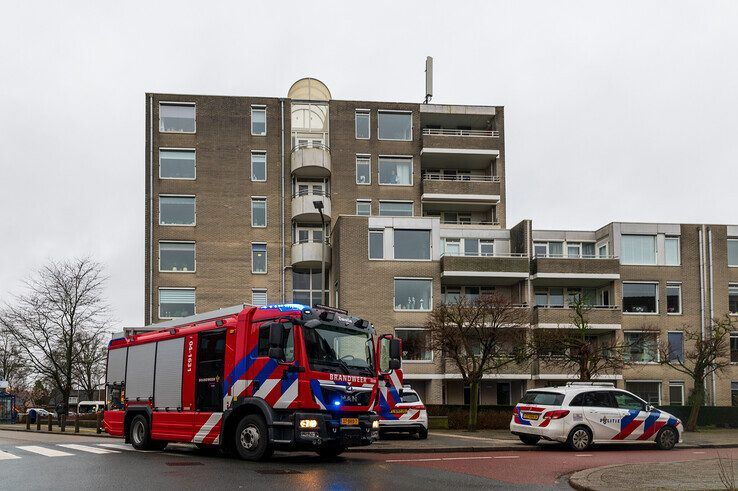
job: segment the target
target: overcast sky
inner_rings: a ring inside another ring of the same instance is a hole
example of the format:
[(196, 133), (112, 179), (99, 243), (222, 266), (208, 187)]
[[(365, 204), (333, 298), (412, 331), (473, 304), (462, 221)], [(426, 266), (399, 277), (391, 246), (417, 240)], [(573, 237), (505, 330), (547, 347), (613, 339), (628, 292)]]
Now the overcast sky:
[(595, 229), (611, 221), (738, 223), (738, 1), (682, 2), (551, 2), (403, 2), (189, 2), (180, 0), (172, 2), (105, 2), (5, 2), (0, 23), (0, 295), (18, 291), (20, 280), (46, 259), (90, 255), (105, 263), (110, 277), (107, 294), (121, 324), (138, 326), (143, 322), (144, 250), (145, 92), (284, 96), (293, 81), (309, 75), (325, 82), (336, 99), (421, 101), (424, 94), (424, 59), (428, 55), (435, 57), (435, 102), (506, 106), (508, 224), (530, 217), (536, 228)]

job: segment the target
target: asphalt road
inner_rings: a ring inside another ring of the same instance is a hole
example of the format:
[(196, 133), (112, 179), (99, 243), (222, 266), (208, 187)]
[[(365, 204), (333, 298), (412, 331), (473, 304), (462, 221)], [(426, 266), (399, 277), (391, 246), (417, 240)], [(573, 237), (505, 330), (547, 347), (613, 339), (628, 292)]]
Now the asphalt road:
[(566, 476), (578, 470), (617, 463), (678, 461), (715, 458), (716, 450), (679, 449), (666, 452), (644, 449), (594, 449), (585, 453), (574, 453), (560, 447), (547, 446), (540, 449), (523, 451), (435, 454), (384, 454), (350, 453), (333, 460), (321, 461), (314, 453), (289, 454), (277, 453), (270, 462), (252, 463), (198, 450), (188, 445), (171, 445), (164, 452), (138, 452), (116, 439), (0, 431), (0, 467), (4, 489), (65, 489), (125, 487), (172, 489), (205, 488), (209, 490), (259, 486), (258, 489), (332, 489), (423, 489), (525, 489), (568, 488)]

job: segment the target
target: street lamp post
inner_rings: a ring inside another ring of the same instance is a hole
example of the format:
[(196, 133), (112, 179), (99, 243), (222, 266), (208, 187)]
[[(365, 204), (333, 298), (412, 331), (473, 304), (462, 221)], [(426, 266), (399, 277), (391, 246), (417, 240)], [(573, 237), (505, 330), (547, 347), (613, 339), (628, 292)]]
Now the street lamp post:
[(320, 214), (322, 229), (321, 252), (321, 297), (320, 302), (322, 305), (325, 301), (325, 246), (327, 238), (326, 236), (325, 219), (323, 212), (324, 204), (322, 200), (314, 200), (313, 204)]

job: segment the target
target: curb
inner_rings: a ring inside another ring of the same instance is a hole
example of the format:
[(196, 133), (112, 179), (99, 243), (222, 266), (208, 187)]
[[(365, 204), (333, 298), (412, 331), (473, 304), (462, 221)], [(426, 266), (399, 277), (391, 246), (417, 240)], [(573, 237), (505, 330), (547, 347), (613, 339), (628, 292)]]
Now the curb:
[(507, 451), (529, 451), (536, 450), (536, 447), (505, 446), (483, 447), (428, 447), (420, 448), (410, 447), (388, 448), (373, 448), (371, 445), (366, 447), (353, 447), (346, 450), (347, 452), (356, 453), (375, 453), (382, 454), (405, 453), (453, 453), (476, 452)]
[(104, 432), (100, 433), (101, 434), (82, 432), (78, 433), (74, 433), (73, 428), (71, 432), (67, 431), (63, 432), (59, 431), (37, 430), (34, 429), (28, 430), (24, 428), (12, 428), (0, 427), (0, 431), (9, 431), (29, 433), (48, 434), (71, 436), (101, 437), (106, 438), (117, 438), (119, 437), (114, 437)]

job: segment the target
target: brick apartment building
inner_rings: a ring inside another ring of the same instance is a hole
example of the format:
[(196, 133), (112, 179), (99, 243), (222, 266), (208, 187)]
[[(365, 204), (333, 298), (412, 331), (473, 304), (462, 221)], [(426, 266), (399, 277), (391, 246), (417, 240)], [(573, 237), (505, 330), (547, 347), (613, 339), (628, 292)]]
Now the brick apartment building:
[[(285, 98), (146, 94), (146, 255), (145, 314), (147, 324), (240, 303), (293, 302), (312, 304), (323, 302), (369, 318), (380, 332), (393, 332), (405, 341), (404, 377), (428, 403), (463, 403), (469, 394), (452, 366), (424, 347), (426, 314), (437, 302), (498, 290), (531, 312), (531, 328), (561, 328), (572, 323), (568, 303), (575, 297), (585, 298), (593, 305), (588, 320), (601, 336), (624, 338), (643, 335), (649, 340), (630, 352), (628, 367), (607, 377), (653, 403), (684, 404), (691, 386), (684, 375), (658, 363), (658, 343), (671, 342), (673, 356), (683, 356), (685, 325), (696, 329), (727, 313), (738, 315), (738, 225), (611, 223), (595, 231), (536, 230), (529, 219), (509, 227), (506, 221), (504, 107), (332, 100), (326, 85), (309, 78), (296, 81)], [(517, 400), (526, 388), (557, 384), (572, 377), (552, 360), (512, 367), (486, 378), (480, 390), (482, 404), (508, 404)], [(710, 403), (720, 405), (738, 404), (738, 364), (708, 382)], [(731, 340), (731, 357), (738, 362), (738, 332)], [(320, 203), (327, 233), (325, 249), (321, 215), (314, 202)], [(321, 264), (326, 274), (321, 286)]]

